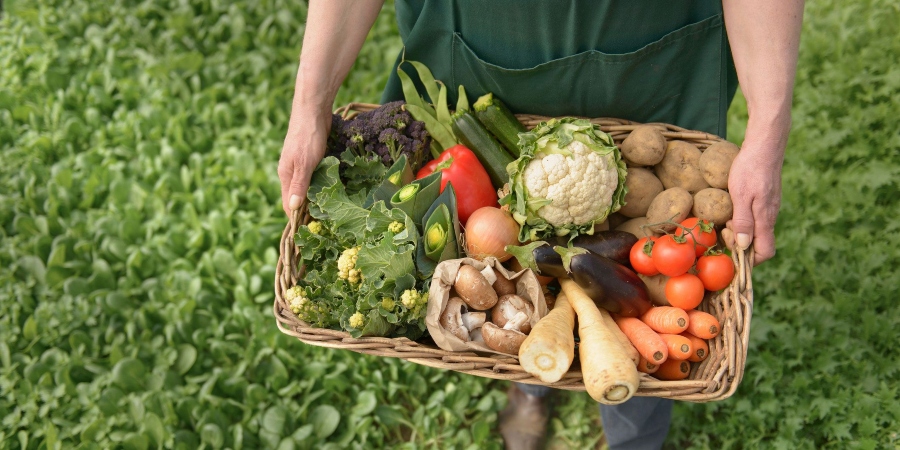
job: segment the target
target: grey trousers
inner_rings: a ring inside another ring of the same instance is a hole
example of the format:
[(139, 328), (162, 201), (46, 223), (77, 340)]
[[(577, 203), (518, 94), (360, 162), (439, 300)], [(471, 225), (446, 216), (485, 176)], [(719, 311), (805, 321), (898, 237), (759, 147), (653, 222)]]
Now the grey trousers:
[[(671, 420), (673, 400), (654, 397), (634, 397), (619, 405), (599, 405), (604, 431), (610, 450), (659, 450), (662, 446), (668, 433)], [(530, 395), (545, 396), (550, 392), (551, 388), (544, 386), (516, 383), (520, 390)]]

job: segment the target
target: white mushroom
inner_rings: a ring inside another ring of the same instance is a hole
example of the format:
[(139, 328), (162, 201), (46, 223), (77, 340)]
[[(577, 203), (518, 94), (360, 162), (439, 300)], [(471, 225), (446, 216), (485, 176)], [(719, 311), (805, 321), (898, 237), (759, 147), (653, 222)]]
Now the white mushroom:
[(440, 325), (446, 330), (458, 338), (464, 341), (470, 340), (470, 333), (475, 330), (480, 329), (485, 322), (486, 316), (486, 312), (469, 312), (466, 304), (460, 297), (451, 297), (440, 318)]
[(465, 327), (470, 333), (477, 329), (482, 327), (486, 320), (486, 312), (468, 312), (461, 315), (462, 321)]
[(527, 336), (519, 331), (512, 329), (506, 329), (498, 327), (493, 322), (486, 322), (481, 329), (485, 344), (490, 348), (496, 351), (517, 356), (519, 349)]
[(534, 315), (534, 308), (532, 304), (518, 295), (513, 294), (500, 297), (498, 303), (492, 308), (491, 315), (492, 321), (498, 326), (502, 328), (506, 327), (507, 322), (514, 318), (519, 313), (524, 313), (526, 317), (525, 323), (516, 329), (527, 335), (532, 330), (528, 319)]
[(498, 297), (491, 284), (480, 271), (470, 265), (462, 265), (459, 269), (454, 284), (454, 289), (468, 306), (476, 310), (487, 310), (493, 307), (498, 301)]

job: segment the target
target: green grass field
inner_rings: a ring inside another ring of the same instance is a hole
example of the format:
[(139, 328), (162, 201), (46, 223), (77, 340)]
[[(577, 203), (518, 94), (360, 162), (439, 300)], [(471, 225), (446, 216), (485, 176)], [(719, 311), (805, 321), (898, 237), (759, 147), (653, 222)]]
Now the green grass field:
[[(275, 170), (288, 116), (306, 9), (300, 1), (120, 0), (106, 4), (69, 0), (6, 0), (0, 23), (0, 449), (147, 448), (503, 448), (495, 426), (507, 384), (396, 361), (307, 346), (278, 332), (272, 314), (272, 279), (284, 220)], [(900, 100), (900, 4), (890, 0), (859, 1), (815, 0), (807, 4), (795, 98), (794, 125), (785, 163), (783, 207), (777, 230), (779, 255), (754, 271), (755, 306), (745, 379), (732, 399), (708, 404), (677, 403), (668, 448), (854, 449), (900, 449), (900, 375), (897, 350), (900, 247), (900, 136), (897, 120)], [(377, 100), (400, 45), (390, 3), (379, 19), (336, 103)], [(602, 437), (596, 406), (585, 393), (562, 393), (556, 397), (550, 447), (591, 449)], [(739, 97), (730, 112), (730, 141), (741, 142), (747, 107)]]

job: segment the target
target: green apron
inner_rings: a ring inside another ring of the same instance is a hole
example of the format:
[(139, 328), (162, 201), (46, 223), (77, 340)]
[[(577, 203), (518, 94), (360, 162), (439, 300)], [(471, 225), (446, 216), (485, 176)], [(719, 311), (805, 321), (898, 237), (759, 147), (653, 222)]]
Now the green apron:
[[(557, 116), (613, 117), (642, 122), (663, 122), (724, 136), (727, 110), (738, 84), (725, 32), (721, 1), (677, 0), (666, 2), (631, 2), (608, 0), (396, 0), (396, 11), (400, 34), (405, 47), (405, 58), (427, 64), (436, 78), (448, 84), (451, 102), (455, 102), (456, 86), (464, 85), (470, 101), (490, 91), (506, 102), (513, 112)], [(385, 89), (382, 102), (404, 98), (395, 70)], [(407, 65), (403, 69), (417, 81), (414, 68)]]

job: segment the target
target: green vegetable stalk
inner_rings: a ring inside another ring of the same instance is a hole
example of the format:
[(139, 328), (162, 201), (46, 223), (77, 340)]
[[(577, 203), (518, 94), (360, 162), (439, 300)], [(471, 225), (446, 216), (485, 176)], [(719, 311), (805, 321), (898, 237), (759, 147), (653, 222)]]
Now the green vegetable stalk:
[(448, 183), (444, 190), (431, 206), (424, 217), (425, 223), (420, 245), (418, 246), (416, 262), (418, 270), (422, 275), (430, 277), (439, 262), (450, 259), (456, 259), (462, 255), (462, 250), (459, 239), (460, 233), (460, 226), (457, 212), (456, 195), (452, 183)]
[(378, 201), (382, 201), (389, 205), (391, 199), (401, 187), (410, 184), (414, 179), (414, 175), (411, 167), (405, 155), (400, 155), (392, 166), (387, 169), (384, 179), (376, 188), (372, 190), (363, 206), (368, 209)]
[(397, 208), (403, 211), (412, 218), (415, 223), (421, 228), (425, 214), (440, 194), (440, 183), (442, 174), (438, 171), (426, 177), (416, 180), (402, 188), (392, 196), (390, 203), (391, 208)]

